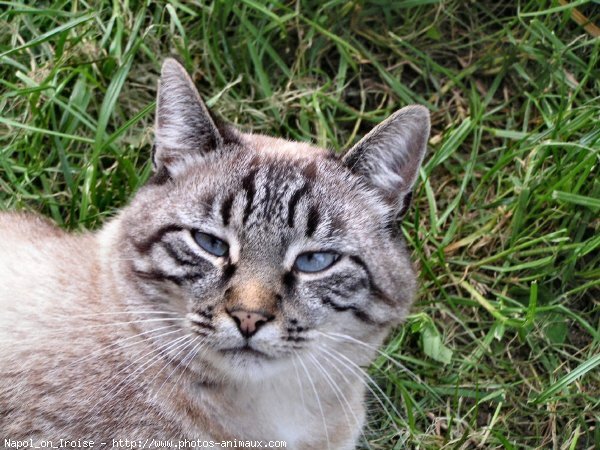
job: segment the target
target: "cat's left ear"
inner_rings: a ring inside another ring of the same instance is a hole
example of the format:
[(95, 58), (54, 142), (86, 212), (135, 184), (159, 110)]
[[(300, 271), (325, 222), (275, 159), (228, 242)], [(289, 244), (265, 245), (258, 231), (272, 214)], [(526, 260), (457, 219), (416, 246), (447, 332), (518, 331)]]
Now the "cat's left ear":
[(396, 217), (401, 218), (409, 207), (412, 194), (412, 189), (416, 181), (427, 147), (430, 130), (430, 124), (429, 111), (423, 106), (414, 105), (400, 109), (374, 128), (342, 157), (342, 162), (353, 172), (364, 177), (368, 184), (380, 191), (396, 212)]
[(155, 141), (153, 159), (155, 171), (159, 172), (166, 169), (170, 176), (175, 176), (193, 161), (199, 159), (222, 144), (222, 138), (207, 108), (201, 98), (191, 78), (183, 66), (173, 58), (168, 58), (163, 62), (158, 89), (155, 128)]

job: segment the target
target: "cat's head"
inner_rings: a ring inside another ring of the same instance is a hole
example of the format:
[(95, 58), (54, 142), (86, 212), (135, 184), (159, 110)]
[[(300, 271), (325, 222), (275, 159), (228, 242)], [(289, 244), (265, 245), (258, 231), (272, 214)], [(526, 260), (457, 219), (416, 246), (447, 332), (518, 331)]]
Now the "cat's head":
[(415, 276), (397, 221), (405, 213), (424, 154), (429, 133), (429, 113), (423, 106), (404, 107), (379, 125), (342, 156), (304, 144), (259, 135), (245, 134), (215, 120), (206, 108), (186, 71), (175, 60), (169, 59), (163, 65), (158, 94), (153, 162), (156, 172), (121, 215), (120, 266), (132, 290), (137, 309), (164, 311), (180, 319), (180, 332), (195, 339), (187, 351), (198, 351), (198, 360), (210, 361), (214, 367), (236, 378), (260, 377), (299, 360), (353, 350), (360, 356), (372, 353), (357, 341), (378, 345), (392, 326), (405, 317), (415, 292)]

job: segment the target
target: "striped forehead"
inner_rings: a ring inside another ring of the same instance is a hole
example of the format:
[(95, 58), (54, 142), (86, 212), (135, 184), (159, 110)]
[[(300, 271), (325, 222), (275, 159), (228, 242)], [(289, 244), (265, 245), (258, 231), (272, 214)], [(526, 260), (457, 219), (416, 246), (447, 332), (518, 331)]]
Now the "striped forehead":
[(280, 231), (285, 228), (292, 229), (304, 228), (304, 234), (309, 237), (313, 235), (319, 223), (319, 210), (313, 194), (317, 173), (317, 167), (314, 161), (303, 164), (274, 161), (269, 163), (257, 164), (251, 164), (247, 171), (241, 176), (241, 180), (228, 191), (223, 193), (217, 201), (218, 215), (224, 226), (236, 225), (246, 229), (267, 226), (275, 227)]

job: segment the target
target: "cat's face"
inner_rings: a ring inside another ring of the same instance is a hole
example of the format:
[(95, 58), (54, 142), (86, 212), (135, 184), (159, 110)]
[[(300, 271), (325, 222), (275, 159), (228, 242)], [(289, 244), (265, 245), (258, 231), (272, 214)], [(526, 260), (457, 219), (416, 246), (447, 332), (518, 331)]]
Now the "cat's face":
[[(185, 71), (171, 59), (164, 65), (159, 92), (154, 178), (143, 188), (123, 214), (124, 245), (121, 250), (126, 272), (150, 307), (186, 320), (179, 322), (180, 332), (194, 337), (197, 364), (208, 361), (225, 375), (241, 379), (266, 376), (305, 358), (340, 357), (341, 342), (348, 346), (352, 339), (377, 345), (392, 325), (404, 318), (415, 291), (415, 281), (408, 255), (397, 227), (397, 214), (407, 206), (409, 194), (423, 156), (428, 130), (428, 117), (420, 107), (405, 110), (374, 130), (342, 158), (308, 145), (239, 133), (225, 126), (217, 127), (205, 109)], [(367, 348), (356, 346), (357, 353), (370, 353)]]

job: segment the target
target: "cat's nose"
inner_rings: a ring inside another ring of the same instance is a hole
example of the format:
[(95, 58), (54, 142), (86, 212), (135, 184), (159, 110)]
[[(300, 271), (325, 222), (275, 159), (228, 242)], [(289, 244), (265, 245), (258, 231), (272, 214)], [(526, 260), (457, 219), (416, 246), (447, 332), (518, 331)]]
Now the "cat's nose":
[(242, 335), (248, 338), (254, 335), (258, 330), (258, 329), (272, 318), (262, 313), (243, 310), (231, 310), (233, 311), (228, 311), (229, 315), (234, 319)]

